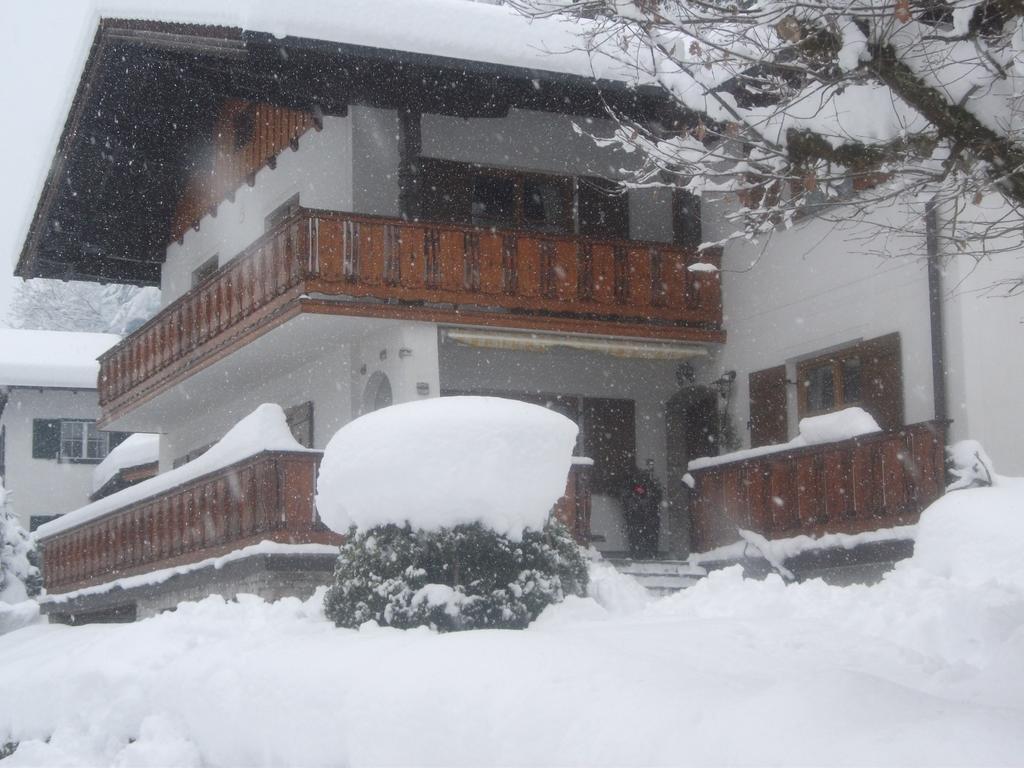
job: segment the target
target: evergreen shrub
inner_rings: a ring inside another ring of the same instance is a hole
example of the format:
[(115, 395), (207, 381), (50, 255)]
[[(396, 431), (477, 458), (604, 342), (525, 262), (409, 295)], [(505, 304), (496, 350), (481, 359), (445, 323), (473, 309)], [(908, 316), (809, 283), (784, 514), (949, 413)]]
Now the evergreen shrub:
[(564, 525), (552, 518), (542, 531), (527, 529), (518, 543), (477, 523), (430, 531), (388, 524), (361, 531), (353, 528), (341, 550), (333, 585), (327, 592), (324, 605), (327, 617), (341, 627), (355, 628), (367, 621), (398, 628), (428, 626), (442, 632), (484, 628), (524, 628), (550, 604), (562, 601), (565, 595), (585, 595), (587, 583), (587, 565), (583, 554)]

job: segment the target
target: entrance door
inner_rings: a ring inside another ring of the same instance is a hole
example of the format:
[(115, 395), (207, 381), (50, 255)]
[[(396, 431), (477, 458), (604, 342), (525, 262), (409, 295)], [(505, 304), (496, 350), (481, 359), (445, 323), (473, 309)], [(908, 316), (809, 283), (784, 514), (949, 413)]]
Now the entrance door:
[(683, 482), (688, 462), (699, 457), (718, 455), (718, 406), (716, 392), (706, 387), (693, 386), (682, 390), (672, 397), (666, 405), (667, 465), (667, 496), (669, 519), (667, 529), (663, 531), (670, 554), (674, 556), (682, 556), (689, 553), (689, 489)]

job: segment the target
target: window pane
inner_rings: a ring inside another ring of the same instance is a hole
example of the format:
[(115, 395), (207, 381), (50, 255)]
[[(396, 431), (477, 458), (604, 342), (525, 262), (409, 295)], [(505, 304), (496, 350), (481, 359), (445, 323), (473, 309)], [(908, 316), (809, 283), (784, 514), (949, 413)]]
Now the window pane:
[(473, 192), (471, 204), (472, 221), (476, 224), (509, 225), (513, 224), (515, 193), (515, 184), (513, 179), (481, 174), (474, 177)]
[(87, 450), (86, 457), (92, 459), (103, 459), (107, 454), (108, 437), (107, 433), (99, 432), (94, 423), (88, 424), (87, 443)]
[(834, 380), (832, 364), (830, 363), (810, 369), (807, 373), (805, 384), (807, 391), (807, 409), (811, 412), (827, 411), (835, 406)]
[(564, 190), (563, 185), (552, 180), (534, 179), (524, 179), (523, 219), (525, 226), (536, 229), (558, 230), (564, 228), (566, 218)]
[(860, 376), (861, 366), (860, 358), (847, 358), (842, 364), (843, 398), (844, 404), (847, 404), (859, 402), (861, 398), (861, 380)]
[(82, 423), (72, 422), (62, 422), (61, 455), (62, 458), (82, 458), (83, 454), (82, 427)]
[(61, 449), (60, 454), (62, 458), (69, 458), (74, 459), (83, 457), (83, 446), (84, 424), (80, 422), (65, 421), (61, 423)]

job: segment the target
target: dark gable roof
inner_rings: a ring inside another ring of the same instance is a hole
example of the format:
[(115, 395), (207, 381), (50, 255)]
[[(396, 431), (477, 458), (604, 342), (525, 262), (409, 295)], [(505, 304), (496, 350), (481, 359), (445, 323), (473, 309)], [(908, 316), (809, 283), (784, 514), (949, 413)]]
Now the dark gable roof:
[(156, 285), (169, 237), (171, 222), (195, 149), (208, 141), (219, 106), (227, 98), (242, 98), (341, 115), (352, 102), (449, 114), (497, 116), (514, 107), (596, 116), (605, 115), (605, 103), (643, 119), (669, 107), (659, 91), (571, 75), (293, 37), (280, 38), (237, 28), (105, 19), (100, 23), (16, 268), (16, 275)]

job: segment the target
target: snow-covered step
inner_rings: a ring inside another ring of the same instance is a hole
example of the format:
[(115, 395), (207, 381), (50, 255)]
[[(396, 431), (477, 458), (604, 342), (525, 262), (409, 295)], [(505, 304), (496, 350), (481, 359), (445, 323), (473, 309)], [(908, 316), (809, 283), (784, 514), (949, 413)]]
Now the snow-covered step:
[(634, 578), (651, 593), (657, 596), (668, 595), (690, 586), (707, 574), (705, 570), (686, 561), (671, 560), (641, 561), (615, 558), (608, 561), (619, 571)]

